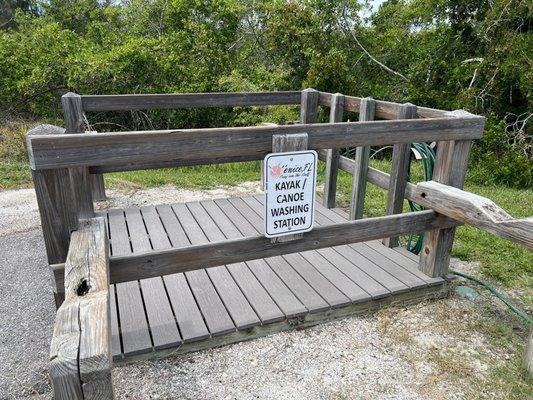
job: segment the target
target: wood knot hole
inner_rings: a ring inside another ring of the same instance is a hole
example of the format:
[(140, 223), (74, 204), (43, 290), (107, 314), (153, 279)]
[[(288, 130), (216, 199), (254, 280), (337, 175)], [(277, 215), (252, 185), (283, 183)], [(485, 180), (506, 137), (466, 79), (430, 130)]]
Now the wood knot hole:
[(422, 198), (426, 198), (426, 193), (424, 192), (422, 192), (421, 195)]
[(89, 291), (90, 288), (87, 282), (88, 281), (84, 279), (78, 286), (76, 290), (76, 292), (78, 296), (82, 296), (86, 295)]
[(425, 254), (428, 255), (429, 255), (430, 251), (429, 247), (426, 246), (424, 249)]

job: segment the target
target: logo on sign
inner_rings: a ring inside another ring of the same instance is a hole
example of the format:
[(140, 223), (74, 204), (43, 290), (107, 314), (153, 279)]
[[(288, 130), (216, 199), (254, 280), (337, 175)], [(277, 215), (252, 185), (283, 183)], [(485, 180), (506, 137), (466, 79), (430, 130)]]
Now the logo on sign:
[(317, 155), (315, 151), (301, 151), (288, 153), (272, 153), (266, 156), (264, 161), (265, 201), (265, 237), (274, 237), (310, 231), (313, 227), (314, 221), (314, 209), (316, 174)]

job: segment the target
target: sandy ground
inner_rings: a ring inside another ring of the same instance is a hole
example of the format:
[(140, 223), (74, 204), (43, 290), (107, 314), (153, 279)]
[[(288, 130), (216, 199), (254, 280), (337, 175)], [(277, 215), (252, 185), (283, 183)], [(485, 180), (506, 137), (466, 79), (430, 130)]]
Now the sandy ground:
[[(346, 318), (308, 329), (282, 333), (225, 347), (151, 361), (138, 362), (114, 368), (113, 377), (117, 398), (134, 399), (460, 399), (476, 397), (503, 398), (503, 393), (485, 392), (471, 383), (484, 379), (490, 366), (506, 362), (511, 356), (491, 347), (483, 335), (463, 328), (467, 322), (476, 318), (476, 303), (453, 296), (447, 299), (405, 308), (389, 308), (368, 316)], [(47, 359), (55, 308), (53, 304), (34, 190), (0, 191), (0, 399), (51, 398), (51, 390), (47, 377)], [(180, 190), (169, 186), (140, 191), (108, 191), (110, 199), (103, 205), (119, 206), (194, 200), (258, 192), (257, 183), (246, 183), (240, 186), (207, 191)], [(478, 266), (454, 260), (454, 268), (472, 272)]]

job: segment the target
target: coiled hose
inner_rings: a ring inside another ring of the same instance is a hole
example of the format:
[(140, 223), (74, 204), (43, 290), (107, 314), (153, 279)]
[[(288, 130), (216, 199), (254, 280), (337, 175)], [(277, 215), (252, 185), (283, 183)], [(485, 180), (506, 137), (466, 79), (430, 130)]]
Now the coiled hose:
[[(452, 274), (459, 276), (468, 280), (487, 289), (511, 309), (517, 315), (528, 324), (533, 324), (533, 320), (522, 310), (510, 302), (507, 297), (500, 292), (493, 286), (470, 275), (458, 271), (450, 270)], [(424, 172), (424, 180), (428, 181), (432, 179), (433, 172), (436, 156), (435, 150), (425, 143), (412, 143), (411, 148), (418, 152), (421, 156), (421, 160)], [(419, 254), (422, 248), (423, 235), (419, 234), (412, 234), (408, 236), (407, 245), (407, 249), (415, 254)], [(419, 211), (424, 208), (410, 200), (408, 200), (410, 211)], [(411, 182), (411, 163), (414, 157), (411, 157), (409, 163), (409, 170), (407, 180)]]

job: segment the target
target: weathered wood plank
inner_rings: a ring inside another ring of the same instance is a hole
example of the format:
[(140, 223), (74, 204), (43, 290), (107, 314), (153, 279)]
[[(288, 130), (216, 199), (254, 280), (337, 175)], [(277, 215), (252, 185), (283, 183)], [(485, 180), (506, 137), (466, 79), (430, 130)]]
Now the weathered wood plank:
[(291, 242), (273, 244), (268, 239), (261, 236), (255, 236), (212, 243), (126, 256), (112, 256), (110, 262), (111, 281), (114, 283), (127, 281), (134, 277), (141, 279), (184, 271), (221, 265), (309, 250), (357, 242), (381, 238), (386, 236), (420, 232), (436, 228), (455, 226), (454, 222), (445, 217), (439, 216), (434, 211), (420, 211), (422, 212), (400, 214), (391, 216), (352, 221), (331, 226), (319, 227), (308, 233), (303, 239)]
[[(255, 259), (246, 262), (252, 272), (265, 288), (274, 301), (287, 317), (292, 317), (302, 315), (308, 311), (305, 307), (277, 275), (272, 270), (266, 262), (262, 259)], [(255, 229), (257, 233), (261, 233), (262, 227), (262, 221), (259, 215), (247, 204), (240, 198), (233, 198), (228, 200)]]
[[(369, 165), (370, 151), (370, 146), (359, 147), (356, 150), (355, 158), (352, 173), (353, 174), (350, 205), (350, 219), (361, 219), (363, 216), (366, 191), (367, 174)], [(361, 100), (360, 112), (359, 117), (359, 121), (367, 121), (374, 120), (376, 104), (374, 100), (370, 98), (366, 98)]]
[[(77, 134), (85, 132), (85, 120), (83, 112), (81, 97), (80, 95), (72, 92), (69, 92), (62, 96), (61, 101), (64, 118), (65, 128), (65, 133), (70, 134)], [(106, 198), (105, 193), (105, 186), (102, 174), (88, 175), (86, 170), (73, 171), (73, 183), (77, 184), (79, 183), (75, 180), (78, 175), (87, 175), (84, 179), (86, 179), (88, 183), (82, 188), (85, 190), (90, 190), (92, 194), (91, 200), (103, 200)], [(87, 205), (83, 205), (83, 208), (87, 208)], [(82, 196), (82, 200), (85, 200)]]
[[(64, 263), (67, 257), (71, 231), (77, 229), (78, 220), (74, 197), (71, 188), (70, 175), (68, 169), (63, 168), (51, 170), (32, 171), (32, 173), (46, 251), (48, 264)], [(52, 285), (57, 309), (64, 300), (64, 280), (61, 273), (58, 279), (53, 273)], [(39, 125), (28, 132), (28, 137), (53, 133), (62, 134), (65, 129), (50, 125)], [(31, 149), (28, 154), (31, 160)]]
[[(310, 263), (300, 254), (296, 253), (292, 254), (285, 254), (282, 258), (287, 261), (302, 278), (311, 285), (311, 286), (332, 308), (344, 305), (349, 304), (350, 300), (328, 280)], [(252, 197), (262, 208), (264, 205), (264, 196), (260, 195)], [(248, 197), (244, 197), (243, 200), (247, 201)]]
[(190, 289), (184, 274), (180, 273), (170, 275), (165, 277), (165, 283), (181, 334), (184, 343), (202, 340), (208, 338), (210, 335), (201, 313)]
[[(257, 279), (251, 272), (245, 262), (227, 265), (228, 270), (248, 301), (263, 323), (270, 323), (283, 319), (284, 315)], [(227, 199), (213, 201), (214, 207), (205, 207), (229, 240), (245, 236), (251, 234), (255, 234), (255, 230), (237, 210), (229, 203)], [(202, 202), (207, 205), (208, 202)]]
[(300, 113), (300, 123), (304, 124), (308, 124), (315, 123), (317, 119), (318, 104), (319, 98), (319, 92), (312, 88), (308, 88), (301, 92)]
[[(389, 119), (393, 119), (397, 116), (398, 111), (402, 104), (398, 103), (380, 100), (376, 100), (377, 105), (376, 114), (376, 118)], [(422, 107), (417, 107), (417, 118), (437, 118), (445, 116), (448, 111)], [(345, 96), (346, 100), (344, 108), (347, 111), (356, 112), (356, 113), (360, 112), (360, 105), (363, 99), (358, 97), (350, 96)], [(319, 92), (319, 105), (326, 106), (326, 107), (330, 105), (331, 93), (323, 92)]]
[(115, 289), (115, 285), (111, 285), (109, 289), (110, 301), (110, 310), (111, 342), (112, 354), (113, 358), (122, 356), (122, 352), (120, 340), (120, 334), (119, 330), (117, 309), (116, 300)]
[[(337, 148), (331, 148), (326, 150), (326, 166), (324, 186), (324, 192), (323, 203), (325, 207), (330, 208), (335, 207), (335, 202), (337, 186), (337, 179), (339, 162), (340, 150)], [(331, 123), (342, 122), (343, 118), (344, 104), (344, 95), (337, 93), (331, 96), (330, 118), (329, 120)]]
[(184, 231), (180, 223), (170, 205), (158, 205), (156, 208), (172, 246), (173, 247), (181, 247), (190, 244)]
[(272, 136), (276, 134), (289, 134), (307, 132), (309, 139), (308, 148), (313, 149), (406, 143), (418, 141), (475, 139), (481, 136), (485, 119), (481, 117), (469, 118), (438, 118), (440, 119), (353, 122), (295, 125), (272, 127), (267, 126), (251, 127), (197, 129), (141, 132), (117, 132), (79, 135), (73, 134), (28, 136), (28, 143), (33, 155), (30, 161), (32, 169), (45, 169), (62, 167), (120, 165), (132, 163), (143, 163), (172, 161), (192, 163), (198, 159), (204, 162), (217, 158), (246, 157), (260, 159), (270, 152), (272, 147)]
[[(436, 162), (433, 173), (433, 180), (462, 189), (465, 180), (468, 161), (472, 142), (467, 140), (462, 140), (451, 142), (438, 142)], [(434, 230), (425, 233), (420, 258), (419, 269), (431, 277), (444, 276), (447, 272), (449, 264), (455, 231), (452, 226), (448, 229)], [(459, 110), (448, 114), (453, 117), (469, 117), (469, 113)]]
[(107, 111), (130, 110), (163, 109), (190, 108), (233, 107), (271, 105), (281, 105), (300, 104), (301, 91), (287, 91), (285, 92), (254, 92), (232, 93), (190, 93), (168, 94), (137, 94), (115, 95), (85, 95), (81, 96), (84, 111)]
[(225, 266), (221, 266), (217, 267), (209, 268), (206, 271), (209, 276), (236, 326), (240, 331), (260, 324), (260, 320), (234, 280), (229, 273)]
[[(386, 211), (387, 215), (397, 214), (402, 213), (409, 167), (410, 151), (410, 143), (396, 143), (393, 147), (392, 161), (388, 192)], [(405, 103), (399, 110), (397, 116), (398, 119), (411, 119), (416, 118), (416, 114), (417, 110), (415, 106), (409, 103)], [(395, 236), (383, 238), (383, 245), (390, 247), (397, 247), (399, 244), (399, 238)]]
[[(181, 339), (166, 291), (161, 277), (155, 277), (139, 281), (143, 297), (143, 301), (148, 321), (152, 339), (155, 349), (161, 349), (175, 346), (181, 344)], [(139, 209), (138, 207), (125, 209), (125, 213), (130, 235), (130, 240), (132, 245), (133, 253), (167, 248), (171, 247), (154, 207), (150, 206)]]
[(417, 196), (422, 197), (425, 206), (449, 217), (484, 230), (533, 250), (533, 218), (523, 219), (515, 219), (492, 201), (484, 197), (433, 181), (418, 183), (416, 187)]
[(186, 272), (186, 276), (189, 284), (207, 324), (209, 330), (212, 336), (221, 335), (234, 331), (236, 329), (224, 305), (207, 274), (204, 268), (199, 270)]
[(109, 257), (104, 218), (95, 219), (80, 221), (79, 229), (73, 233), (65, 266), (65, 301), (58, 311), (55, 322), (51, 347), (49, 371), (55, 399), (114, 399), (111, 377), (112, 358), (111, 353), (111, 343), (109, 292)]
[[(116, 292), (124, 355), (136, 354), (153, 348), (149, 333), (147, 320), (145, 315), (139, 283), (134, 276), (116, 285)], [(112, 255), (117, 256), (131, 255), (132, 252), (124, 211), (120, 210), (109, 210), (108, 213)]]
[[(186, 272), (185, 275), (207, 325), (210, 334), (214, 336), (228, 333), (236, 329), (222, 301), (218, 295), (204, 269)], [(184, 229), (191, 244), (201, 244), (208, 243), (209, 239), (206, 235), (207, 231), (210, 231), (209, 235), (213, 235), (213, 239), (223, 240), (225, 238), (216, 225), (209, 218), (199, 203), (191, 204), (175, 204), (173, 207), (180, 222)], [(205, 223), (210, 223), (209, 227), (201, 224), (196, 218), (200, 218)], [(195, 210), (195, 215), (190, 211)]]
[[(381, 266), (387, 267), (387, 265), (395, 265), (406, 272), (408, 277), (413, 277), (413, 276), (429, 285), (434, 285), (442, 283), (442, 278), (432, 278), (419, 271), (415, 264), (410, 260), (399, 254), (392, 249), (387, 247), (376, 241), (372, 240), (357, 244), (359, 245), (363, 245), (370, 248), (370, 252), (366, 251), (361, 251), (367, 258), (376, 252), (387, 258), (385, 259), (379, 257), (382, 262), (375, 262)], [(337, 209), (333, 210), (327, 210), (323, 209), (319, 211), (325, 214), (333, 221), (337, 223), (345, 221), (346, 215), (341, 211)], [(386, 259), (390, 260), (390, 263), (386, 260)], [(403, 271), (399, 272), (403, 275)]]

